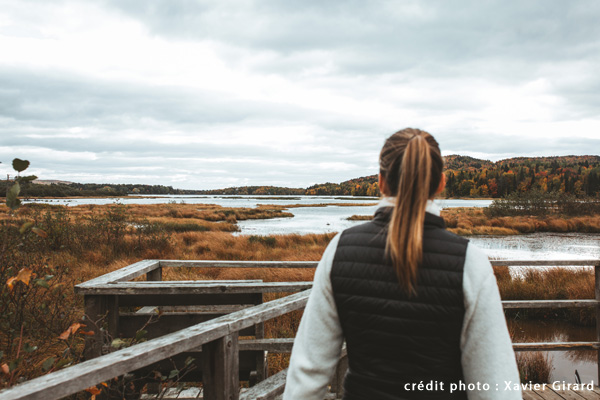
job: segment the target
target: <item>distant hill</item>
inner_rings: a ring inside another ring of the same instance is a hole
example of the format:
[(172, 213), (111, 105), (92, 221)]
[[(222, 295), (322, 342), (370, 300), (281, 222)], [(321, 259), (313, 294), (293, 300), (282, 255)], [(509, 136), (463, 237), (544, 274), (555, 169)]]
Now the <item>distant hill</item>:
[(32, 183), (37, 184), (47, 185), (56, 184), (61, 184), (68, 185), (74, 183), (69, 181), (53, 180), (49, 180), (35, 179), (37, 180), (33, 180)]
[[(516, 157), (493, 162), (460, 155), (450, 155), (445, 157), (447, 185), (442, 197), (502, 197), (516, 191), (538, 190), (544, 192), (564, 192), (579, 195), (596, 196), (600, 195), (600, 156)], [(234, 195), (334, 195), (379, 196), (379, 191), (376, 174), (352, 179), (339, 183), (322, 183), (313, 185), (307, 188), (292, 188), (269, 186), (253, 186), (235, 187), (213, 190), (183, 190), (161, 185), (125, 184), (86, 184), (51, 181), (35, 182), (23, 185), (22, 196), (41, 197), (89, 196), (121, 196), (141, 194), (211, 194)], [(0, 181), (0, 195), (5, 195), (6, 181)]]
[(482, 160), (474, 158), (469, 156), (453, 155), (448, 156), (444, 157), (445, 168), (454, 170), (458, 169), (462, 169), (467, 170), (471, 169), (492, 168), (494, 163), (488, 160)]

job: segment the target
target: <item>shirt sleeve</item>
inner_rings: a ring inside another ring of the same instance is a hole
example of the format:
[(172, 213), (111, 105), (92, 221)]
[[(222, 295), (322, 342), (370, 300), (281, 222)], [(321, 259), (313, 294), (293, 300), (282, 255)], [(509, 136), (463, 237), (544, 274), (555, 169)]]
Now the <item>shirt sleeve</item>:
[[(474, 384), (475, 390), (468, 391), (469, 400), (490, 399), (522, 399), (519, 375), (511, 339), (509, 335), (497, 284), (492, 267), (486, 254), (475, 246), (469, 243), (465, 261), (463, 286), (465, 306), (465, 313), (461, 338), (462, 364), (464, 376), (466, 384)], [(488, 389), (483, 389), (485, 384), (489, 385)]]
[(325, 396), (328, 385), (334, 373), (341, 351), (343, 340), (343, 335), (333, 295), (330, 276), (333, 260), (340, 235), (338, 234), (332, 239), (316, 269), (314, 278), (313, 287), (303, 314), (295, 339), (286, 380), (285, 392), (283, 396), (283, 400), (322, 400)]

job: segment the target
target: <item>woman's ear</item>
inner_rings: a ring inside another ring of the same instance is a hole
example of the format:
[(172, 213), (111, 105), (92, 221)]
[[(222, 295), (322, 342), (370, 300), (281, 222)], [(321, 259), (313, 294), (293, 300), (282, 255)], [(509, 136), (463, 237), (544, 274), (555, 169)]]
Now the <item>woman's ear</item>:
[(446, 185), (446, 175), (443, 173), (442, 173), (439, 185), (435, 193), (435, 195), (437, 195), (441, 193), (444, 189)]
[(383, 176), (380, 171), (378, 178), (378, 185), (382, 196), (387, 196), (389, 195), (385, 181), (384, 177)]

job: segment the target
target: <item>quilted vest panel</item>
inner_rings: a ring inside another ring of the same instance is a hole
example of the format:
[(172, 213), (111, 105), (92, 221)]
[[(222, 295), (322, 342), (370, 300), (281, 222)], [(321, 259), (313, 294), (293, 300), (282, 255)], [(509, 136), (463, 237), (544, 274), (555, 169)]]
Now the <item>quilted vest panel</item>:
[[(461, 364), (460, 340), (464, 313), (463, 290), (462, 286), (465, 255), (468, 241), (446, 231), (443, 218), (426, 213), (423, 242), (423, 260), (418, 270), (417, 295), (408, 297), (399, 286), (393, 267), (385, 254), (386, 231), (392, 208), (380, 208), (372, 221), (345, 230), (341, 235), (334, 259), (330, 278), (337, 309), (347, 346), (349, 369), (344, 382), (345, 392), (344, 399), (466, 399), (465, 392), (449, 393), (449, 384), (464, 381)], [(437, 390), (413, 390), (411, 384), (437, 383)]]

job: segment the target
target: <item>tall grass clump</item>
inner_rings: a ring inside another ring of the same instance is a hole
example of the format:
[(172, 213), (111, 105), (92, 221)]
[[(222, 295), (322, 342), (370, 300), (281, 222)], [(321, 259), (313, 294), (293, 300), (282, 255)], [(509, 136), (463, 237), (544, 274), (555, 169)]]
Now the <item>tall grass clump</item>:
[[(544, 269), (528, 269), (517, 273), (511, 274), (508, 267), (496, 267), (495, 272), (500, 294), (503, 300), (557, 300), (580, 299), (595, 299), (595, 280), (593, 271), (585, 269), (552, 268)], [(595, 311), (591, 308), (562, 308), (558, 309), (535, 309), (505, 310), (506, 315), (510, 318), (556, 319), (562, 319), (584, 326), (593, 326), (595, 322)]]
[(552, 358), (547, 353), (539, 352), (519, 352), (515, 354), (520, 377), (522, 383), (550, 383), (550, 377), (552, 370)]

